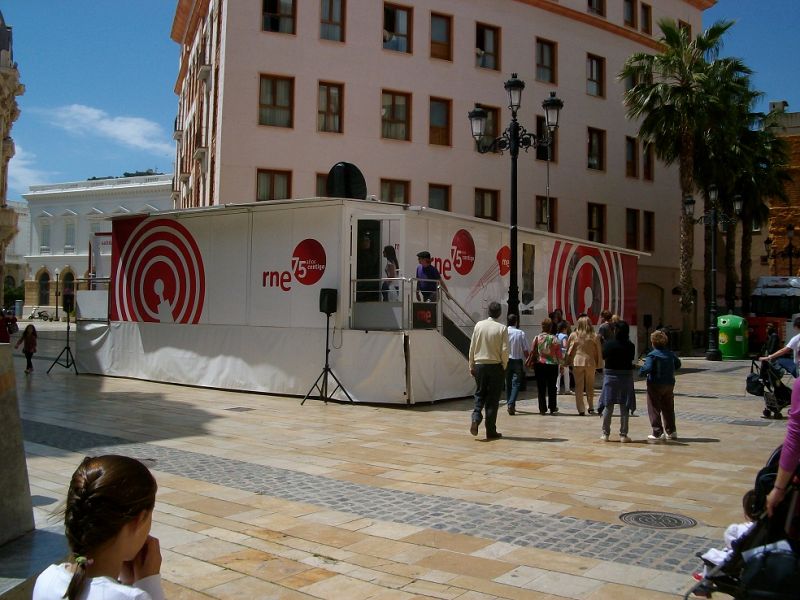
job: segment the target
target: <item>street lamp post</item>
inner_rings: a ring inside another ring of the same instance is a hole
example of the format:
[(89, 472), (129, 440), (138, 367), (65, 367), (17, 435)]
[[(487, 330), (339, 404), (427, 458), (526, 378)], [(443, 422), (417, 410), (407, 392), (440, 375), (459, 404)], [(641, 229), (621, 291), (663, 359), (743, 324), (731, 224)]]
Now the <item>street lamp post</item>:
[(57, 267), (55, 270), (56, 280), (55, 301), (56, 299), (55, 306), (55, 320), (58, 321), (59, 317), (59, 298), (60, 290), (59, 281), (60, 271)]
[(502, 135), (488, 142), (484, 141), (487, 118), (487, 111), (478, 105), (468, 113), (472, 135), (476, 142), (477, 150), (481, 153), (496, 151), (509, 151), (511, 159), (510, 216), (510, 283), (508, 293), (508, 314), (519, 314), (519, 306), (517, 234), (517, 187), (518, 173), (517, 168), (519, 152), (522, 147), (526, 152), (531, 148), (551, 145), (554, 133), (558, 126), (558, 120), (563, 103), (552, 91), (548, 98), (543, 101), (542, 106), (545, 112), (545, 131), (539, 136), (526, 130), (517, 120), (517, 113), (521, 104), (521, 97), (525, 84), (514, 72), (511, 78), (504, 85), (509, 97), (509, 108), (511, 112), (511, 122)]
[[(711, 206), (710, 210), (693, 220), (695, 203), (694, 199), (690, 194), (684, 198), (684, 210), (687, 217), (697, 223), (703, 223), (711, 227), (711, 249), (710, 296), (708, 300), (709, 323), (707, 348), (705, 358), (710, 361), (721, 361), (722, 357), (718, 343), (716, 288), (717, 268), (716, 264), (717, 252), (716, 246), (717, 242), (717, 227), (720, 222), (731, 224), (735, 221), (724, 215), (719, 215), (717, 202), (718, 198), (718, 186), (711, 184), (708, 189), (708, 196)], [(734, 210), (737, 216), (742, 212), (742, 199), (737, 195), (734, 199)]]

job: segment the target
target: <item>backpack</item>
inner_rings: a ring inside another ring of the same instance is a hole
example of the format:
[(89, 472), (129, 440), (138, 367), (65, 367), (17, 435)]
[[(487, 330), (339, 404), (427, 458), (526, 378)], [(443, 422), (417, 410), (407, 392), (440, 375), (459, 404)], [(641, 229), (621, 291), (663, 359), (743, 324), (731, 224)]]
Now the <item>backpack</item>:
[(9, 334), (13, 334), (19, 332), (19, 327), (16, 321), (11, 318), (5, 317), (4, 319), (6, 322), (6, 327)]

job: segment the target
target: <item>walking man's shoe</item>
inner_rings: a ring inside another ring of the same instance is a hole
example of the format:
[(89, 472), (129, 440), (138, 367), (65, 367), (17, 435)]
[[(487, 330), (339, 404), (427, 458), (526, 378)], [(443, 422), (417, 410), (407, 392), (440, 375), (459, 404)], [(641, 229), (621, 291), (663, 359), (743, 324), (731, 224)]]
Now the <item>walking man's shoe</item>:
[(478, 432), (479, 423), (476, 421), (472, 421), (470, 428), (470, 432), (473, 436), (477, 436)]
[(487, 440), (491, 440), (498, 439), (502, 438), (502, 434), (500, 432), (496, 432), (493, 434), (487, 434), (486, 437)]
[(513, 406), (508, 406), (507, 410), (509, 415), (513, 415), (512, 416), (516, 414), (515, 407)]

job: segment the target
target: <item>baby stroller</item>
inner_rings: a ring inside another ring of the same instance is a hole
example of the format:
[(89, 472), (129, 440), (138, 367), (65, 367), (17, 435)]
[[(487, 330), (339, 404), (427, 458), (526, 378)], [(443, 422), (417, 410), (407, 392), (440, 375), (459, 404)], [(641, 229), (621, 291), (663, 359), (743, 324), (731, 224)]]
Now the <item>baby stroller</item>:
[(752, 360), (751, 365), (751, 373), (747, 376), (746, 389), (750, 394), (764, 397), (765, 408), (762, 413), (765, 418), (782, 418), (781, 411), (791, 403), (791, 388), (793, 384), (793, 376), (777, 362), (760, 361)]
[(787, 600), (800, 598), (800, 467), (795, 473), (787, 488), (787, 493), (770, 518), (766, 513), (766, 498), (773, 486), (778, 469), (781, 447), (778, 447), (771, 455), (766, 465), (757, 475), (754, 490), (752, 512), (759, 516), (748, 532), (732, 543), (732, 550), (721, 564), (706, 563), (707, 574), (685, 594), (684, 600), (688, 600), (691, 595), (709, 597), (715, 592), (727, 594), (736, 599), (762, 599)]

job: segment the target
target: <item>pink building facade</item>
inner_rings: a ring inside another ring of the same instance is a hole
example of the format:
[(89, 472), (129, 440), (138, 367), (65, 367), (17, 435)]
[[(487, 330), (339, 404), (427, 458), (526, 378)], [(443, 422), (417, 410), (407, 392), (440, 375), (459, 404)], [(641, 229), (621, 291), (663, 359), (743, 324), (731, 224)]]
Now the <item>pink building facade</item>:
[[(325, 176), (335, 162), (355, 163), (365, 176), (368, 196), (384, 201), (404, 202), (507, 223), (509, 219), (510, 160), (506, 155), (477, 153), (466, 115), (478, 103), (489, 111), (499, 135), (511, 119), (503, 83), (515, 72), (526, 84), (518, 119), (530, 131), (542, 131), (542, 101), (553, 91), (565, 102), (550, 162), (544, 149), (520, 155), (518, 224), (648, 253), (639, 260), (639, 319), (676, 326), (681, 324), (676, 300), (679, 193), (677, 166), (665, 167), (637, 138), (637, 124), (626, 120), (622, 99), (626, 84), (615, 77), (626, 58), (635, 52), (657, 50), (658, 20), (670, 17), (700, 32), (702, 14), (715, 0), (431, 0), (263, 0), (244, 2), (217, 0), (178, 0), (171, 36), (183, 49), (175, 90), (180, 99), (175, 134), (177, 149), (173, 201), (180, 208), (324, 195)], [(701, 244), (696, 244), (697, 289), (702, 291)], [(702, 328), (702, 311), (695, 320)]]

